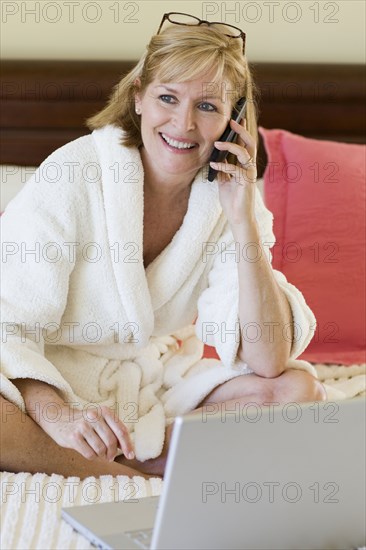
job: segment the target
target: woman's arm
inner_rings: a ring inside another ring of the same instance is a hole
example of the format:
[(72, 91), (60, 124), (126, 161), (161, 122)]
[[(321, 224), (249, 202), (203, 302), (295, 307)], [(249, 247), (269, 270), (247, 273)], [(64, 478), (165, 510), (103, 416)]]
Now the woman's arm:
[[(275, 377), (282, 373), (290, 354), (293, 335), (291, 310), (287, 299), (275, 279), (272, 268), (261, 244), (259, 230), (256, 220), (247, 220), (240, 224), (236, 224), (232, 229), (234, 237), (240, 252), (238, 256), (239, 302), (239, 313), (241, 333), (241, 338), (238, 353), (239, 359), (246, 363), (256, 374), (266, 377)], [(251, 261), (254, 257), (255, 261)]]
[(213, 167), (219, 170), (218, 180), (220, 201), (229, 223), (238, 252), (237, 256), (239, 293), (240, 342), (238, 353), (238, 358), (245, 362), (256, 374), (266, 377), (275, 377), (283, 372), (291, 351), (293, 335), (292, 322), (292, 313), (286, 297), (275, 279), (273, 271), (261, 242), (259, 228), (255, 217), (256, 172), (256, 143), (245, 127), (231, 120), (231, 126), (239, 135), (238, 144), (220, 142), (214, 144), (218, 149), (227, 150), (237, 156), (238, 164), (218, 163)]

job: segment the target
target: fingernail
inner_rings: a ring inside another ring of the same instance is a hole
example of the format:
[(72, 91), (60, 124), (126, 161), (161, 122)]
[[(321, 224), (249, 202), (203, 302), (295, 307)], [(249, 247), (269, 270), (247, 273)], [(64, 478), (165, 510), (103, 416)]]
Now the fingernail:
[(127, 458), (131, 460), (134, 459), (135, 455), (134, 456), (134, 452), (130, 451), (132, 452), (129, 452)]
[(214, 167), (214, 168), (218, 166), (218, 163), (214, 162), (211, 161), (210, 164), (210, 166)]

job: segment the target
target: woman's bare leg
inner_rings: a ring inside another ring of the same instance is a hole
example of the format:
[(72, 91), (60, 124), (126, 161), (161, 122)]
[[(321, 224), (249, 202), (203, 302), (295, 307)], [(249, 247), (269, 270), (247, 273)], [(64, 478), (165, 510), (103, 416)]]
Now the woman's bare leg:
[(253, 401), (262, 406), (265, 402), (284, 404), (291, 402), (302, 403), (312, 401), (322, 401), (326, 399), (326, 393), (323, 384), (306, 371), (293, 369), (287, 369), (280, 376), (273, 378), (264, 378), (255, 374), (243, 375), (233, 379), (217, 387), (204, 399), (200, 405), (209, 403), (214, 404), (226, 402), (238, 401), (241, 406)]
[[(292, 402), (301, 403), (312, 401), (325, 401), (326, 393), (322, 383), (307, 372), (302, 370), (288, 369), (276, 378), (264, 378), (254, 374), (244, 375), (235, 378), (218, 386), (199, 404), (198, 408), (188, 414), (203, 414), (205, 407), (210, 407), (210, 413), (213, 407), (220, 403), (225, 405), (226, 410), (234, 410), (235, 406), (243, 406), (252, 402), (262, 406), (269, 404), (284, 404)], [(117, 458), (120, 463), (125, 465), (129, 462), (134, 468), (156, 475), (163, 476), (169, 448), (172, 426), (171, 424), (167, 429), (162, 455), (154, 459), (148, 460), (142, 463), (136, 460), (128, 461), (122, 456)]]
[(0, 428), (0, 446), (1, 450), (0, 463), (0, 470), (17, 473), (22, 472), (53, 474), (58, 474), (65, 477), (74, 476), (84, 479), (89, 476), (112, 475), (126, 475), (130, 477), (137, 475), (147, 478), (152, 477), (131, 468), (128, 464), (122, 465), (116, 462), (109, 462), (101, 460), (90, 461), (86, 459), (76, 451), (61, 447), (40, 428), (37, 423), (13, 404), (0, 396), (0, 409), (1, 413)]

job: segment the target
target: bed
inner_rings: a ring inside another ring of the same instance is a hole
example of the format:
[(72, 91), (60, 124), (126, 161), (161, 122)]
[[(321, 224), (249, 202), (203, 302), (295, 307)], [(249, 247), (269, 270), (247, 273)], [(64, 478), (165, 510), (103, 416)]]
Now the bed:
[[(18, 61), (2, 61), (1, 114), (1, 158), (2, 210), (23, 185), (34, 170), (51, 152), (66, 143), (88, 133), (83, 121), (103, 106), (113, 85), (133, 66), (133, 62), (97, 61)], [(342, 142), (344, 146), (365, 143), (365, 78), (364, 67), (360, 65), (335, 65), (255, 63), (252, 67), (260, 94), (258, 100), (260, 126), (264, 129), (284, 129), (292, 134), (281, 134), (281, 143), (288, 139), (292, 147), (292, 135), (324, 142)], [(140, 477), (133, 478), (104, 476), (82, 480), (54, 475), (1, 472), (2, 507), (1, 512), (1, 548), (92, 548), (87, 540), (72, 530), (60, 517), (61, 506), (76, 505), (127, 499), (131, 493), (137, 498), (161, 494), (162, 481), (158, 478), (147, 481)], [(344, 355), (319, 354), (318, 347), (307, 359), (312, 361), (321, 380), (326, 384), (329, 400), (346, 399), (366, 395), (366, 368), (359, 342), (352, 342), (354, 355), (347, 350)], [(264, 130), (260, 137), (258, 153), (259, 185), (266, 199), (276, 207), (274, 200), (278, 188), (268, 187), (269, 165), (275, 163), (269, 144), (280, 138), (278, 134), (266, 134)], [(297, 267), (290, 257), (287, 267)], [(364, 175), (364, 166), (361, 162), (360, 169)], [(356, 149), (357, 154), (362, 154), (363, 149)]]

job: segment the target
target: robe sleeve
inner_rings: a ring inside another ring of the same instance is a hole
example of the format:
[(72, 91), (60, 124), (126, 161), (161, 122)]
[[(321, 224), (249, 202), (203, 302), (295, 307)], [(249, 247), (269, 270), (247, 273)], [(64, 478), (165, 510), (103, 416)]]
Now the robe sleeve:
[[(239, 302), (239, 287), (237, 265), (240, 255), (246, 254), (248, 258), (254, 258), (257, 250), (254, 246), (245, 250), (239, 250), (238, 243), (235, 243), (230, 229), (227, 225), (217, 246), (215, 255), (208, 279), (208, 286), (201, 294), (198, 301), (198, 317), (196, 321), (196, 334), (198, 338), (208, 345), (215, 347), (218, 354), (224, 365), (240, 370), (244, 373), (254, 372), (244, 362), (240, 361), (237, 357), (240, 340)], [(313, 337), (316, 325), (315, 316), (306, 303), (302, 294), (295, 286), (288, 282), (283, 273), (273, 269), (274, 276), (279, 286), (284, 293), (291, 307), (294, 325), (294, 336), (291, 349), (290, 359), (295, 359), (304, 351)], [(265, 206), (259, 191), (256, 188), (255, 209), (255, 214), (259, 229), (261, 242), (265, 253), (271, 264), (272, 256), (270, 249), (275, 245), (275, 237), (273, 233), (273, 215)], [(246, 327), (248, 338), (255, 340), (259, 327)]]
[(67, 302), (69, 278), (75, 263), (71, 247), (64, 244), (76, 242), (76, 217), (77, 208), (81, 216), (81, 206), (73, 200), (75, 184), (67, 175), (65, 156), (61, 148), (47, 158), (28, 181), (20, 192), (9, 204), (2, 217), (2, 274), (1, 297), (2, 323), (1, 384), (1, 393), (8, 399), (24, 410), (24, 402), (20, 393), (11, 380), (19, 378), (29, 378), (43, 381), (70, 395), (72, 390), (53, 364), (44, 357), (45, 340), (59, 326)]

